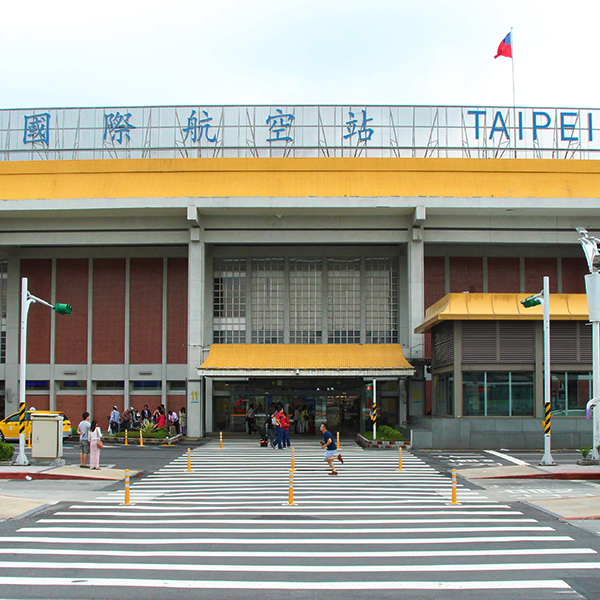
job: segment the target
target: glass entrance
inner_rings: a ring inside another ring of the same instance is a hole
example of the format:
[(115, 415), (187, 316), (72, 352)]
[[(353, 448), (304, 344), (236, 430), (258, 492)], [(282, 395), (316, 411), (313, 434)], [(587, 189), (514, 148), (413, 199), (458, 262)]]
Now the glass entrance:
[(354, 434), (360, 431), (362, 413), (364, 382), (362, 378), (311, 378), (275, 379), (257, 378), (244, 382), (215, 381), (213, 385), (213, 431), (247, 432), (245, 416), (248, 408), (252, 403), (256, 416), (256, 429), (263, 427), (267, 418), (278, 404), (283, 404), (285, 411), (294, 421), (291, 425), (291, 433), (299, 435), (317, 435), (320, 422), (327, 421), (331, 430), (346, 435)]

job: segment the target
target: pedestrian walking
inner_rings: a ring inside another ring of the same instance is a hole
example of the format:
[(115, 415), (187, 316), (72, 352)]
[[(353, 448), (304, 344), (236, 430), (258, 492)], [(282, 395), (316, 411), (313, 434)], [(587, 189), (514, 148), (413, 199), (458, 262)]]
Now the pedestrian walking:
[(100, 451), (103, 446), (101, 439), (102, 435), (101, 429), (97, 421), (93, 420), (90, 427), (89, 434), (90, 462), (90, 468), (92, 469), (99, 470)]
[(119, 432), (120, 416), (119, 410), (118, 410), (117, 406), (113, 406), (113, 409), (110, 414), (109, 419), (109, 428), (111, 433), (115, 434)]
[(80, 468), (88, 468), (87, 463), (88, 456), (90, 452), (89, 436), (90, 424), (89, 420), (90, 416), (89, 412), (84, 412), (82, 415), (82, 421), (79, 423), (77, 431), (80, 436), (79, 440), (80, 452)]
[(275, 411), (271, 411), (271, 414), (267, 414), (267, 417), (265, 423), (265, 431), (268, 437), (271, 447), (275, 448), (276, 434), (274, 422), (276, 413)]
[(298, 406), (296, 406), (293, 415), (294, 431), (295, 435), (302, 431), (301, 430), (301, 414), (300, 410)]
[(248, 435), (252, 435), (254, 432), (255, 416), (255, 412), (253, 404), (250, 404), (247, 411), (246, 417), (246, 421), (248, 429)]
[(179, 420), (181, 428), (181, 433), (185, 436), (187, 436), (187, 418), (186, 409), (187, 408), (183, 407), (180, 409), (179, 416)]
[(324, 461), (328, 463), (331, 469), (330, 475), (338, 475), (338, 472), (335, 467), (333, 461), (337, 458), (343, 465), (343, 459), (341, 453), (336, 454), (337, 446), (330, 431), (329, 432), (327, 423), (321, 423), (320, 430), (323, 434), (323, 442), (321, 443), (321, 447), (326, 450), (325, 453)]

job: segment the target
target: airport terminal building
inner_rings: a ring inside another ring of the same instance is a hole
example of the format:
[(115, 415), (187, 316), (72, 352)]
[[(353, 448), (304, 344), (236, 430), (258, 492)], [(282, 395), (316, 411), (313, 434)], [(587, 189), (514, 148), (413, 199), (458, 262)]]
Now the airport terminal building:
[(379, 423), (411, 428), (415, 446), (426, 448), (543, 448), (543, 344), (541, 308), (524, 309), (519, 300), (542, 289), (543, 276), (550, 277), (553, 446), (574, 447), (591, 444), (591, 423), (585, 419), (585, 405), (591, 397), (592, 346), (583, 279), (589, 270), (574, 227), (600, 232), (600, 109), (386, 106), (190, 106), (1, 110), (0, 115), (0, 293), (1, 297), (0, 416), (18, 410), (21, 279), (27, 278), (30, 293), (47, 301), (70, 303), (74, 314), (64, 317), (38, 303), (28, 311), (27, 406), (64, 411), (74, 422), (85, 409), (105, 427), (112, 406), (187, 408), (189, 436), (244, 431), (247, 406), (263, 416), (275, 402), (307, 411), (311, 424), (327, 418), (333, 429), (349, 436), (371, 427), (365, 384), (376, 380)]

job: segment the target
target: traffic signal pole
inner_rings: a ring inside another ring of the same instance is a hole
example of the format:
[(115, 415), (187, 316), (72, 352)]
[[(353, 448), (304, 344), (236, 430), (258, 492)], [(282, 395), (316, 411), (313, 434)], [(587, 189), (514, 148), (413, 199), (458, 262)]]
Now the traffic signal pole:
[(543, 309), (543, 328), (544, 350), (544, 419), (542, 423), (544, 427), (544, 454), (539, 464), (545, 466), (555, 466), (551, 453), (551, 375), (550, 352), (550, 319), (549, 302), (550, 298), (549, 289), (549, 277), (543, 277), (543, 290), (537, 295), (531, 296), (521, 301), (525, 308), (530, 308), (541, 304)]
[(24, 427), (26, 415), (26, 362), (27, 340), (27, 323), (29, 308), (32, 303), (39, 302), (51, 308), (59, 314), (72, 314), (72, 308), (69, 304), (58, 303), (53, 305), (30, 294), (28, 290), (28, 278), (22, 278), (21, 293), (21, 316), (20, 339), (19, 389), (19, 401), (20, 405), (19, 416), (19, 452), (14, 464), (19, 465), (28, 465), (29, 463), (25, 453), (25, 440)]
[(373, 379), (373, 405), (372, 403), (373, 409), (373, 441), (376, 441), (377, 419), (377, 396), (376, 383), (376, 379)]

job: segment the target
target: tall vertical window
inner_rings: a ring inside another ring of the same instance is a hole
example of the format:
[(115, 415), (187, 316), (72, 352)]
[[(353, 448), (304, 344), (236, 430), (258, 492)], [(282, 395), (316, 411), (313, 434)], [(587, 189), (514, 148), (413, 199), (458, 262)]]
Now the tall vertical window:
[(214, 261), (213, 290), (213, 342), (218, 343), (246, 343), (246, 259), (220, 259)]
[(322, 260), (316, 259), (292, 258), (290, 262), (289, 270), (290, 284), (290, 343), (318, 344), (323, 343), (322, 332)]
[(366, 343), (398, 343), (398, 271), (390, 258), (367, 258), (366, 263)]
[(361, 299), (360, 286), (360, 259), (328, 259), (328, 266), (328, 342), (337, 344), (346, 343), (360, 343), (360, 303)]
[(572, 372), (552, 372), (551, 377), (551, 409), (553, 415), (578, 416), (585, 415), (587, 402), (592, 398), (592, 373), (588, 372), (584, 373)]
[(0, 363), (6, 363), (6, 332), (7, 298), (7, 261), (0, 261)]
[(534, 412), (534, 381), (532, 372), (463, 372), (463, 411), (466, 416), (532, 416)]
[(284, 259), (280, 258), (273, 259), (265, 258), (252, 259), (252, 302), (251, 325), (251, 343), (284, 343)]

